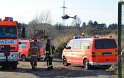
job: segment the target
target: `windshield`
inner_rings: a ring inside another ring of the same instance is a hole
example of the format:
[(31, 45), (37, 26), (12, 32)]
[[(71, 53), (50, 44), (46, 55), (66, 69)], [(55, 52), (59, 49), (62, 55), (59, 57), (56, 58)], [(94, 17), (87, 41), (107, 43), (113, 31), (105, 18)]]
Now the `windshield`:
[(15, 26), (8, 26), (10, 27), (4, 26), (0, 26), (0, 38), (16, 38), (17, 36), (17, 30)]
[(117, 47), (116, 43), (114, 39), (100, 39), (102, 40), (98, 39), (100, 40), (95, 40), (95, 47), (96, 49), (100, 49), (113, 48), (117, 48)]
[(20, 46), (18, 47), (25, 48), (26, 48), (26, 44), (27, 46), (26, 42), (21, 42)]
[[(41, 42), (37, 42), (37, 45), (40, 47), (42, 47), (42, 43)], [(30, 42), (31, 47), (34, 43), (35, 42)]]

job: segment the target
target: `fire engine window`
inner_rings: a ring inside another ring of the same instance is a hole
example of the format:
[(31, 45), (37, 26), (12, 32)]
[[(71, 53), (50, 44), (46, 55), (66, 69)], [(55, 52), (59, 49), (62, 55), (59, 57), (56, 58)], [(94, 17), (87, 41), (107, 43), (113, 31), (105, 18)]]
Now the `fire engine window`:
[(73, 45), (73, 41), (69, 41), (69, 42), (66, 47), (72, 47)]
[(117, 47), (116, 43), (114, 39), (100, 39), (102, 40), (98, 39), (100, 40), (95, 40), (95, 48), (98, 49), (113, 48), (117, 48)]
[(81, 40), (75, 40), (74, 43), (74, 48), (77, 49), (81, 49)]
[[(42, 47), (42, 43), (41, 42), (37, 42), (37, 45), (40, 47)], [(34, 42), (30, 42), (30, 45), (33, 46)]]
[(21, 48), (26, 48), (26, 42), (21, 42), (20, 46), (21, 44)]
[(4, 27), (6, 26), (1, 26), (0, 29), (1, 34), (0, 32), (0, 38), (16, 38), (17, 36), (17, 30), (15, 26), (11, 26), (7, 27), (8, 26)]
[(88, 40), (83, 40), (81, 44), (82, 48), (82, 49), (86, 50), (84, 49), (89, 49), (90, 47), (90, 41)]

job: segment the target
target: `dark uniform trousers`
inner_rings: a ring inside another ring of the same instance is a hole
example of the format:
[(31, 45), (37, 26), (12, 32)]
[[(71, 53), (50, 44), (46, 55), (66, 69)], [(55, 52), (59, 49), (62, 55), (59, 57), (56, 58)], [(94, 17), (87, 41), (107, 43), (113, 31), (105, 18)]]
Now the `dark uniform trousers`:
[(46, 45), (46, 55), (47, 67), (48, 71), (49, 69), (53, 69), (52, 58), (53, 60), (53, 53), (52, 48), (48, 42)]
[(37, 55), (32, 55), (30, 59), (30, 63), (32, 67), (32, 68), (36, 68), (37, 66)]
[(52, 62), (53, 57), (49, 55), (48, 54), (47, 60), (46, 58), (47, 64), (48, 69), (53, 69), (53, 65)]

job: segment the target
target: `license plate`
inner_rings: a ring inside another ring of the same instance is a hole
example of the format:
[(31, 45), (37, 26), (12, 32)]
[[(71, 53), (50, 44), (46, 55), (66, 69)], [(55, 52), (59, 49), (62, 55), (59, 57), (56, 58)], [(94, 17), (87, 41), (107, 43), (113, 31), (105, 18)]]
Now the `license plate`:
[(103, 56), (110, 56), (112, 54), (103, 54)]

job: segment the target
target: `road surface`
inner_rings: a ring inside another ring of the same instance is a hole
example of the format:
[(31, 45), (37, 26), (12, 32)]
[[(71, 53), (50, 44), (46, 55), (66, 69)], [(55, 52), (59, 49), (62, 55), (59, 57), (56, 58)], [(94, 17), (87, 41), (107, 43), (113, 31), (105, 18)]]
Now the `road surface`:
[(51, 71), (46, 71), (46, 62), (40, 61), (42, 62), (38, 62), (38, 64), (37, 71), (31, 71), (31, 67), (29, 62), (21, 62), (21, 61), (19, 62), (17, 70), (13, 70), (10, 68), (4, 69), (0, 68), (0, 78), (117, 78), (112, 76), (116, 76), (112, 74), (114, 73), (113, 72), (105, 70), (105, 69), (100, 68), (89, 70), (84, 70), (82, 66), (74, 65), (67, 66), (63, 66), (61, 61), (59, 60), (55, 60), (53, 63), (54, 69)]

